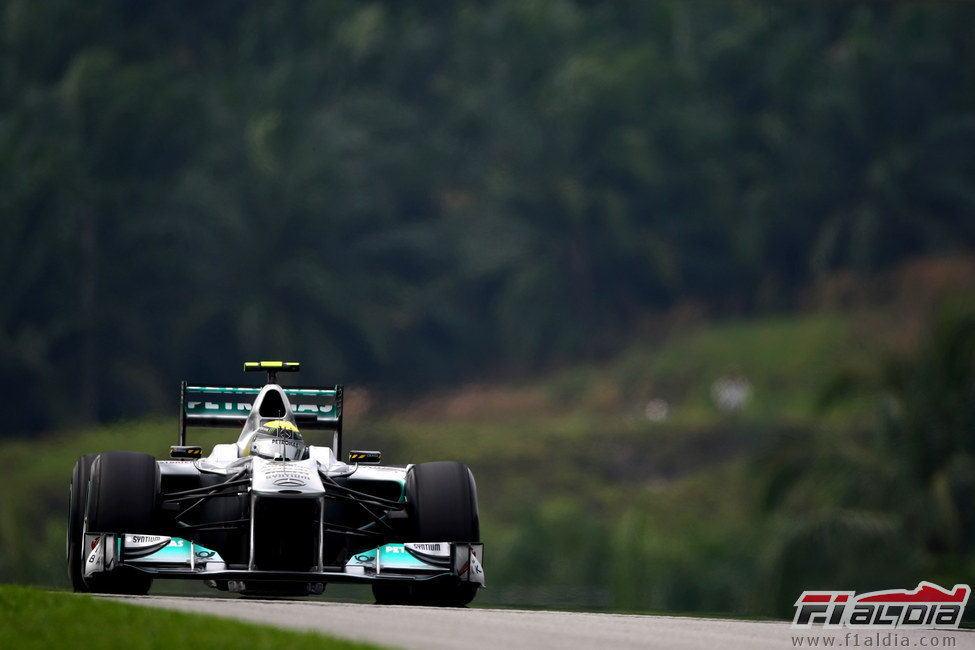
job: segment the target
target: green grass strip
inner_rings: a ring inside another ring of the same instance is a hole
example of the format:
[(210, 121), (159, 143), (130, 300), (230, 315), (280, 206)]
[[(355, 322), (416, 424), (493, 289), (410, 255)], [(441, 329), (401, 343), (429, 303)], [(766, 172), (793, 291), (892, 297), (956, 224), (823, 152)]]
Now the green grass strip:
[(146, 649), (185, 650), (189, 648), (221, 649), (226, 648), (254, 650), (287, 648), (291, 650), (361, 650), (376, 649), (380, 646), (341, 640), (316, 633), (286, 630), (203, 615), (178, 612), (111, 601), (84, 595), (11, 585), (0, 585), (0, 648), (98, 648), (134, 650)]

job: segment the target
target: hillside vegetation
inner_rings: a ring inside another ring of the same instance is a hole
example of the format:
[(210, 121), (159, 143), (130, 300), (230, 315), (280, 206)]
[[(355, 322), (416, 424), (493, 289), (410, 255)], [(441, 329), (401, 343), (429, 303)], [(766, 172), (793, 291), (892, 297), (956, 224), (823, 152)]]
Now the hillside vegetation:
[[(896, 301), (872, 313), (819, 310), (803, 315), (709, 324), (675, 315), (668, 336), (634, 345), (606, 362), (553, 369), (533, 382), (468, 386), (420, 400), (384, 400), (378, 392), (350, 390), (346, 447), (382, 448), (387, 464), (453, 459), (469, 463), (477, 477), (489, 584), (477, 604), (782, 615), (803, 588), (883, 588), (928, 579), (953, 584), (975, 569), (970, 427), (975, 379), (975, 321), (970, 301), (947, 301), (927, 324), (894, 317)], [(2, 443), (0, 483), (0, 580), (64, 586), (64, 513), (67, 483), (74, 460), (84, 452), (123, 448), (164, 455), (177, 434), (174, 417), (132, 421)], [(730, 373), (747, 379), (753, 395), (738, 411), (722, 412), (712, 400), (713, 383)], [(191, 432), (191, 440), (207, 446), (226, 438), (228, 432)], [(940, 437), (933, 438), (925, 420), (941, 421)]]

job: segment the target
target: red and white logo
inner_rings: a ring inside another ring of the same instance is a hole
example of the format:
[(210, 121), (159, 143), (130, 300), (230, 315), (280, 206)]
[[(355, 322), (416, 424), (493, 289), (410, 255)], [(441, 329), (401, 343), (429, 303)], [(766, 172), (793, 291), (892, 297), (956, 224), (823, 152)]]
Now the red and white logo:
[(822, 624), (824, 628), (896, 629), (958, 629), (971, 591), (968, 584), (956, 584), (951, 591), (922, 580), (915, 590), (883, 590), (856, 595), (854, 591), (804, 591), (795, 603), (796, 613), (792, 624), (792, 628), (808, 628), (815, 624)]

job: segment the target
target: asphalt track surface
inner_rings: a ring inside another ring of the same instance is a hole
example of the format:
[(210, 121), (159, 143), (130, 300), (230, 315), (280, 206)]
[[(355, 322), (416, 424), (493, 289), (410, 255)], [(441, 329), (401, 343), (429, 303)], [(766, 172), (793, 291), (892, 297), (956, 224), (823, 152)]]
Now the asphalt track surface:
[(679, 650), (748, 649), (782, 649), (798, 647), (793, 637), (835, 636), (834, 647), (943, 647), (975, 649), (975, 630), (933, 631), (860, 632), (857, 640), (845, 630), (825, 633), (823, 629), (793, 630), (788, 623), (674, 617), (468, 608), (462, 609), (369, 605), (319, 601), (147, 596), (112, 596), (129, 603), (233, 618), (285, 628), (312, 630), (347, 639), (366, 641), (393, 648), (444, 650), (462, 648), (490, 650), (597, 648), (601, 650), (658, 648)]

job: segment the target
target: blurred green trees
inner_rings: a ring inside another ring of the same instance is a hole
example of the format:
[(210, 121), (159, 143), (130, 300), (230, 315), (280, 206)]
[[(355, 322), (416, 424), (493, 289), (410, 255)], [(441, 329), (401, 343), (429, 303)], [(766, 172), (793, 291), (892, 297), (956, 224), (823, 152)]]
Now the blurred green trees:
[[(975, 481), (973, 422), (975, 415), (975, 305), (970, 298), (944, 304), (935, 316), (918, 351), (905, 356), (894, 356), (862, 373), (843, 376), (828, 390), (828, 405), (838, 407), (846, 400), (858, 399), (857, 416), (825, 421), (831, 425), (791, 427), (780, 424), (764, 429), (747, 426), (756, 447), (732, 462), (713, 462), (697, 473), (670, 482), (627, 484), (622, 476), (611, 477), (616, 490), (601, 509), (584, 503), (600, 490), (580, 488), (581, 496), (553, 497), (524, 506), (525, 512), (502, 531), (491, 531), (494, 551), (490, 558), (495, 602), (570, 607), (607, 607), (619, 610), (744, 614), (791, 617), (796, 597), (804, 590), (845, 588), (862, 592), (931, 580), (947, 587), (964, 581), (973, 568)], [(644, 460), (666, 455), (661, 446), (645, 441)], [(700, 458), (703, 444), (686, 443), (689, 457)], [(592, 481), (592, 460), (578, 482)], [(611, 456), (613, 445), (608, 442), (602, 452)], [(549, 473), (537, 467), (536, 479)]]
[(766, 568), (773, 587), (767, 607), (786, 613), (789, 594), (833, 584), (857, 585), (859, 589), (881, 588), (885, 583), (912, 584), (931, 575), (948, 582), (966, 574), (975, 542), (975, 355), (975, 303), (968, 297), (942, 305), (920, 350), (910, 357), (891, 357), (871, 373), (845, 374), (828, 388), (828, 405), (859, 394), (874, 402), (877, 422), (860, 430), (822, 432), (800, 438), (784, 438), (756, 459), (757, 474), (765, 478), (765, 504), (773, 518), (772, 541), (765, 550)]
[(268, 5), (231, 0), (141, 5), (113, 0), (88, 2), (10, 0), (0, 8), (0, 282), (0, 379), (17, 409), (5, 421), (4, 432), (50, 425), (80, 415), (93, 419), (166, 407), (178, 376), (224, 377), (242, 357), (287, 355), (307, 362), (308, 382), (340, 379), (432, 383), (495, 367), (583, 355), (609, 347), (641, 314), (691, 296), (719, 312), (788, 307), (797, 286), (840, 265), (871, 270), (918, 252), (970, 249), (975, 241), (975, 162), (973, 7), (968, 5), (509, 1), (432, 4), (295, 0)]

